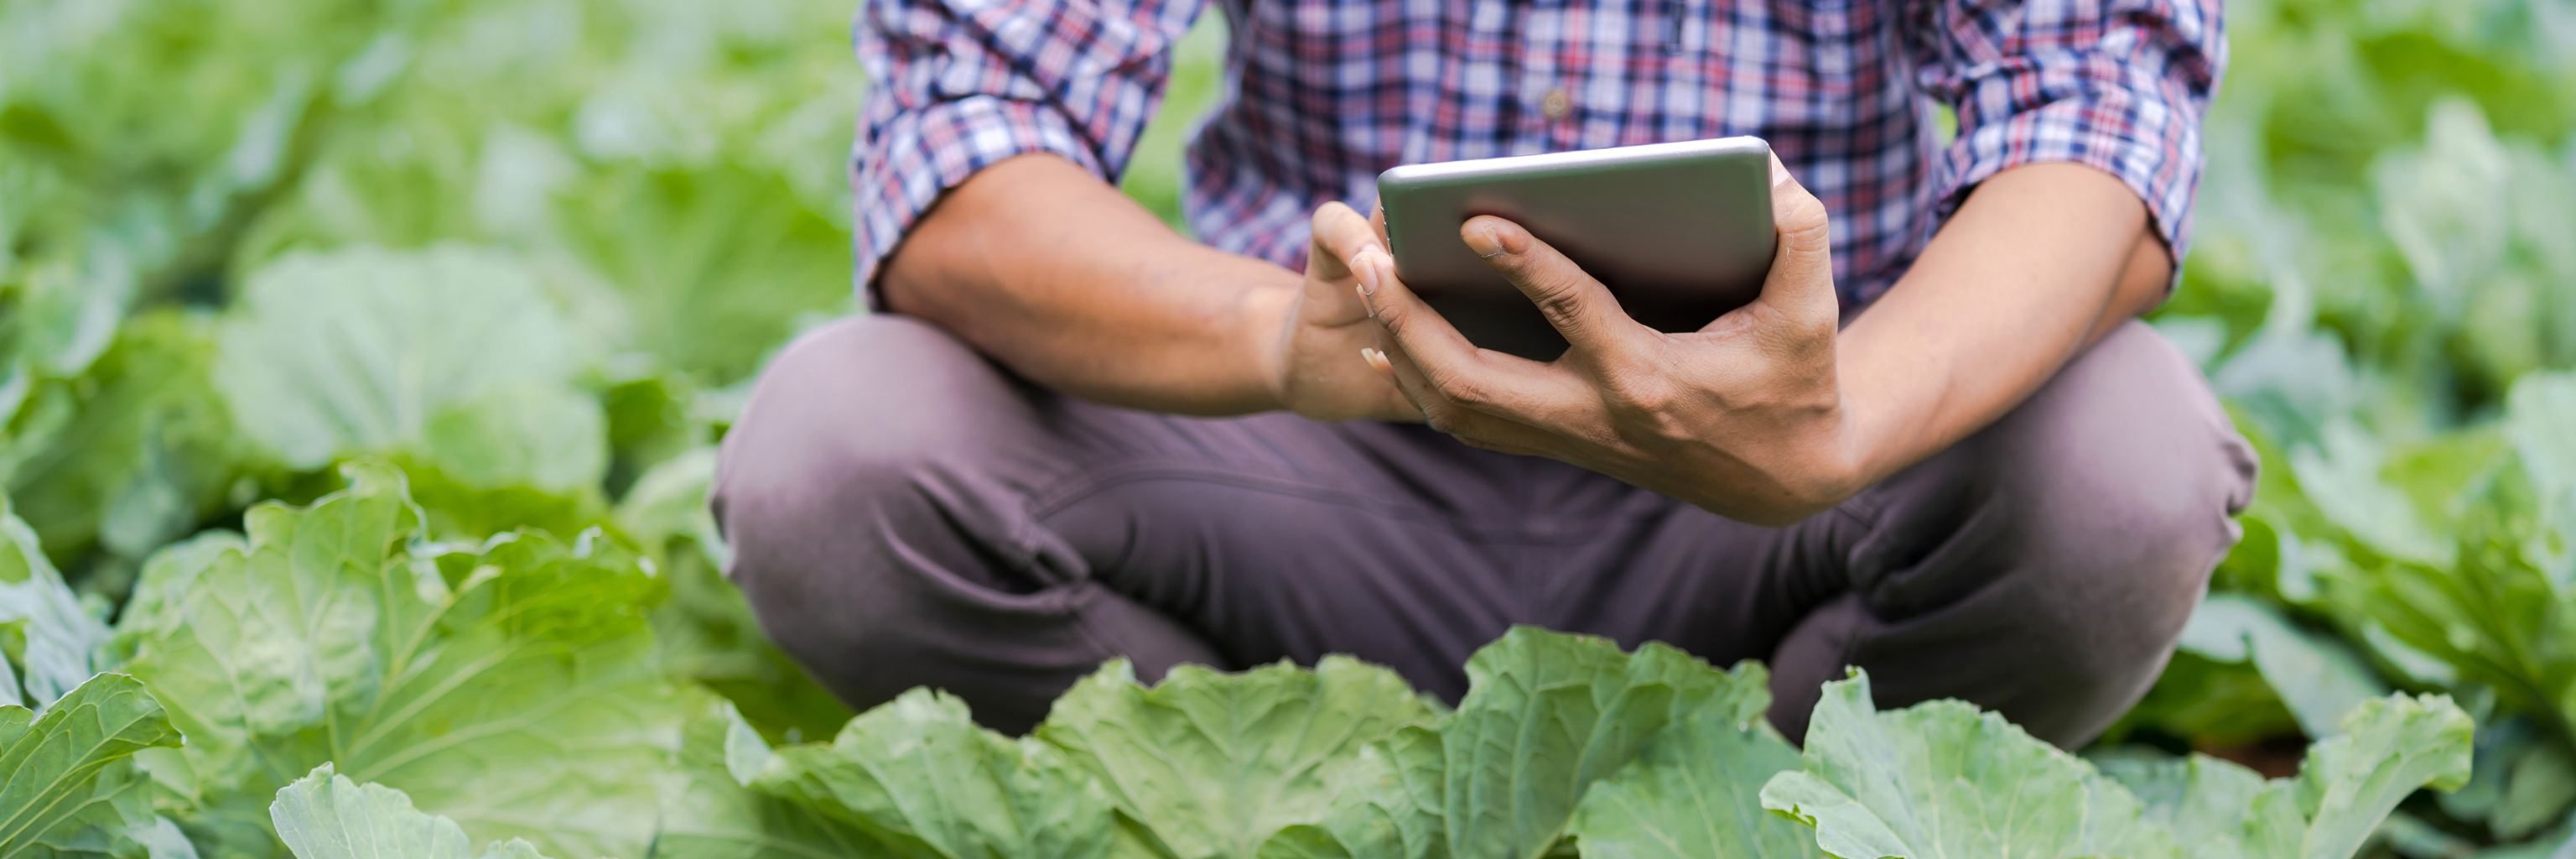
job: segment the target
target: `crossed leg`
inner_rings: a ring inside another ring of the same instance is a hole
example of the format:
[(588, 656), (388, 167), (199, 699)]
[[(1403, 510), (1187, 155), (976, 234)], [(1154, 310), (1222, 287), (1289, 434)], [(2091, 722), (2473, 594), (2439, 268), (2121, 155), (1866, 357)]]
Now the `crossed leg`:
[(732, 573), (773, 637), (840, 697), (864, 708), (918, 684), (942, 687), (967, 700), (983, 723), (1017, 732), (1041, 719), (1054, 696), (1106, 658), (1127, 656), (1148, 681), (1182, 661), (1230, 668), (1344, 652), (1393, 667), (1421, 688), (1454, 701), (1464, 690), (1464, 657), (1517, 622), (1606, 636), (1629, 646), (1659, 639), (1721, 664), (1752, 657), (1773, 663), (1774, 724), (1799, 737), (1821, 684), (1852, 664), (1868, 668), (1883, 707), (1954, 696), (2000, 710), (2039, 736), (2071, 746), (2097, 733), (2146, 690), (2236, 532), (2228, 516), (2249, 500), (2255, 463), (2191, 365), (2141, 323), (2123, 326), (1996, 425), (1828, 511), (1785, 529), (1747, 526), (1563, 463), (1477, 451), (1419, 426), (1314, 423), (1284, 413), (1210, 420), (1126, 411), (1059, 396), (1016, 379), (935, 326), (895, 315), (848, 319), (800, 338), (766, 372), (725, 446), (713, 505), (736, 554)]

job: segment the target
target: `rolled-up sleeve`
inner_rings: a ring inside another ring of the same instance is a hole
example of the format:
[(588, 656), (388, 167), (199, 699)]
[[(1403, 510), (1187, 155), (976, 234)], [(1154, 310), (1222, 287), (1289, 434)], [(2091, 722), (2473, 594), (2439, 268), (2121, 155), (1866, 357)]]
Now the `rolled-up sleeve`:
[(850, 164), (855, 211), (855, 278), (873, 306), (880, 303), (874, 284), (880, 265), (939, 196), (986, 166), (1026, 153), (1053, 153), (1114, 182), (1161, 98), (1168, 77), (1170, 45), (1185, 33), (1204, 0), (870, 0), (856, 27), (857, 52), (870, 77), (866, 106)]
[(1974, 185), (2009, 167), (2042, 162), (2075, 162), (2095, 167), (2121, 179), (2140, 197), (2177, 265), (2188, 247), (2194, 198), (2203, 167), (2202, 120), (2226, 64), (2222, 0), (1928, 0), (1915, 6), (1911, 41), (1919, 89), (1954, 109), (1959, 131), (1935, 168), (1940, 216), (1947, 218)]

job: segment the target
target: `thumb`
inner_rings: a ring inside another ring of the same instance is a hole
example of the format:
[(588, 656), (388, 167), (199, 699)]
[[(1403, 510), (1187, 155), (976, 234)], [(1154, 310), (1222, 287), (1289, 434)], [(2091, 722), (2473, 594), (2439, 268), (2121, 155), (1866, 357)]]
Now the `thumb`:
[(1350, 261), (1363, 250), (1371, 246), (1371, 234), (1366, 221), (1344, 203), (1335, 201), (1322, 204), (1313, 213), (1310, 220), (1310, 246), (1307, 264), (1309, 279), (1336, 281), (1352, 278), (1355, 274)]
[(1318, 207), (1311, 220), (1312, 235), (1300, 315), (1303, 322), (1328, 326), (1351, 324), (1367, 317), (1367, 307), (1353, 289), (1354, 285), (1372, 290), (1392, 267), (1371, 224), (1342, 202), (1330, 202)]
[(1762, 290), (1761, 301), (1776, 305), (1808, 308), (1820, 303), (1827, 312), (1839, 313), (1834, 289), (1830, 221), (1825, 205), (1797, 181), (1774, 154), (1771, 160), (1771, 195), (1776, 235), (1775, 257)]

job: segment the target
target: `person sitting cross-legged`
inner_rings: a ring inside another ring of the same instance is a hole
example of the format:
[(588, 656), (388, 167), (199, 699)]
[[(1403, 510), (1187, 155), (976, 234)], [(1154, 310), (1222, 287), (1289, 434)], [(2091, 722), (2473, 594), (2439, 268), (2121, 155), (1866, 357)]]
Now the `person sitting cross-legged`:
[[(1774, 725), (1799, 738), (1822, 682), (1864, 666), (1882, 707), (1953, 696), (1993, 709), (2061, 746), (2084, 743), (2131, 705), (2159, 673), (2251, 495), (2256, 463), (2193, 365), (2139, 320), (2172, 288), (2201, 168), (2200, 124), (2224, 58), (2220, 0), (1232, 0), (1224, 98), (1189, 144), (1185, 238), (1112, 187), (1160, 97), (1172, 44), (1206, 9), (1192, 0), (870, 0), (858, 31), (872, 86), (855, 157), (857, 279), (876, 311), (809, 332), (774, 359), (724, 443), (712, 505), (734, 552), (730, 571), (773, 638), (835, 694), (862, 708), (922, 684), (960, 695), (987, 726), (1024, 731), (1079, 677), (1120, 656), (1149, 682), (1181, 662), (1234, 669), (1343, 652), (1392, 667), (1427, 692), (1456, 701), (1467, 655), (1516, 623), (1677, 647), (1720, 664), (1753, 657), (1771, 664)], [(1758, 298), (1694, 333), (1662, 333), (1629, 320), (1603, 285), (1519, 225), (1489, 216), (1466, 221), (1458, 237), (1535, 302), (1571, 345), (1551, 364), (1477, 349), (1405, 287), (1369, 217), (1377, 172), (1406, 164), (1740, 135), (1772, 145), (1777, 255)], [(1936, 104), (1955, 111), (1955, 137), (1937, 130)]]

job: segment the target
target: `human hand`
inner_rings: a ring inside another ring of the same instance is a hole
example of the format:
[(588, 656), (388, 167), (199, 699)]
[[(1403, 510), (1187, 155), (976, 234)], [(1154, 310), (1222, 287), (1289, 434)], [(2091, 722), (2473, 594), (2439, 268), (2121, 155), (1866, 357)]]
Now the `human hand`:
[(1394, 269), (1374, 226), (1346, 205), (1336, 202), (1320, 206), (1312, 217), (1312, 240), (1302, 287), (1285, 311), (1272, 351), (1271, 387), (1275, 399), (1303, 417), (1319, 420), (1369, 419), (1419, 421), (1422, 414), (1394, 384), (1373, 371), (1360, 357), (1363, 349), (1377, 346), (1378, 332), (1356, 288), (1356, 270)]
[(1558, 360), (1543, 363), (1475, 347), (1400, 282), (1384, 252), (1356, 259), (1365, 306), (1383, 332), (1387, 349), (1365, 354), (1368, 364), (1415, 403), (1431, 426), (1477, 447), (1558, 459), (1684, 500), (1729, 518), (1761, 525), (1787, 525), (1837, 504), (1864, 485), (1860, 453), (1837, 378), (1836, 345), (1839, 310), (1834, 290), (1826, 210), (1773, 159), (1773, 198), (1779, 239), (1774, 261), (1759, 297), (1693, 333), (1668, 334), (1633, 321), (1604, 286), (1554, 249), (1509, 220), (1482, 215), (1461, 226), (1461, 237), (1494, 269), (1527, 295), (1571, 346)]

